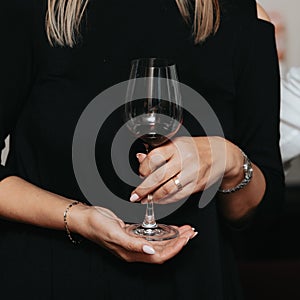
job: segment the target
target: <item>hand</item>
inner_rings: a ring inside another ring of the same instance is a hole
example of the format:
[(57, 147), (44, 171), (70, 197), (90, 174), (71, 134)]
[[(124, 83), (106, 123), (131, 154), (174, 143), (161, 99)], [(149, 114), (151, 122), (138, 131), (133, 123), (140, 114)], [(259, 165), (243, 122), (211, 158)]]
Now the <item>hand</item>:
[[(130, 200), (134, 202), (139, 201), (146, 202), (145, 198), (149, 193), (153, 193), (153, 201), (157, 203), (164, 204), (177, 201), (187, 197), (196, 192), (201, 191), (209, 187), (223, 176), (222, 183), (222, 188), (230, 187), (234, 186), (243, 179), (243, 157), (239, 148), (225, 139), (218, 137), (179, 137), (170, 142), (152, 150), (148, 155), (142, 154), (137, 155), (140, 165), (139, 171), (141, 175), (146, 178), (132, 193)], [(179, 180), (181, 186), (175, 183), (175, 179)]]
[(75, 207), (72, 215), (70, 214), (70, 222), (69, 226), (71, 230), (80, 234), (86, 238), (102, 246), (120, 258), (128, 262), (143, 262), (148, 263), (161, 264), (178, 254), (191, 238), (195, 237), (197, 233), (189, 226), (187, 225), (177, 228), (179, 232), (179, 237), (171, 240), (159, 242), (149, 242), (144, 239), (131, 236), (125, 230), (126, 224), (111, 211), (107, 209), (99, 207), (85, 207), (80, 205), (79, 207)]

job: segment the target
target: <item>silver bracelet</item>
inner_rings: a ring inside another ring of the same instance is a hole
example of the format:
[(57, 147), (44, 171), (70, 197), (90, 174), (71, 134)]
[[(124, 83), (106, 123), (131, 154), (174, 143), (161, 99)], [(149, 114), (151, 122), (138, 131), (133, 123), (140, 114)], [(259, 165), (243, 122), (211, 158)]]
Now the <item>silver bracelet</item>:
[(71, 233), (68, 226), (67, 220), (67, 216), (69, 211), (73, 206), (77, 205), (82, 202), (76, 201), (75, 201), (68, 205), (68, 206), (64, 212), (64, 226), (68, 237), (73, 244), (76, 245), (81, 243), (82, 242), (78, 240), (78, 241), (74, 239), (71, 235)]
[(241, 151), (244, 158), (243, 171), (244, 169), (244, 179), (236, 186), (232, 188), (228, 189), (219, 189), (218, 192), (225, 194), (227, 194), (235, 192), (242, 189), (243, 188), (248, 185), (252, 178), (253, 174), (253, 170), (252, 165), (250, 160), (242, 150)]

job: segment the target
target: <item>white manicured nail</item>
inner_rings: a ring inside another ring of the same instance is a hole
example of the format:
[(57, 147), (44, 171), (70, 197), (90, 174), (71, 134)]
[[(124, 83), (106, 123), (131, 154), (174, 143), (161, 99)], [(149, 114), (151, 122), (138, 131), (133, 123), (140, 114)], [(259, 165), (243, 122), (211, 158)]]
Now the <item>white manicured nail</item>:
[(139, 162), (142, 162), (146, 156), (145, 154), (141, 153), (137, 153), (136, 156)]
[(132, 202), (137, 201), (139, 198), (139, 196), (135, 193), (131, 195), (130, 200)]
[(198, 235), (198, 231), (197, 233), (196, 231), (192, 237), (193, 238), (197, 236)]
[(147, 254), (153, 255), (154, 253), (155, 255), (155, 250), (151, 247), (147, 245), (144, 245), (143, 247), (143, 251)]

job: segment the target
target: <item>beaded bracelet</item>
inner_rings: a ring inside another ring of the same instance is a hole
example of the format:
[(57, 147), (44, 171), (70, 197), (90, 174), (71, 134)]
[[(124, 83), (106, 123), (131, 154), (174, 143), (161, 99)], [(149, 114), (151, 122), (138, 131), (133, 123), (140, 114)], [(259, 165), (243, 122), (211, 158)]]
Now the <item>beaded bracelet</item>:
[(68, 205), (68, 206), (64, 212), (64, 226), (68, 237), (73, 244), (76, 245), (81, 243), (81, 241), (78, 241), (72, 238), (71, 233), (68, 227), (67, 219), (67, 215), (69, 211), (72, 207), (77, 205), (82, 202), (76, 201), (75, 201)]

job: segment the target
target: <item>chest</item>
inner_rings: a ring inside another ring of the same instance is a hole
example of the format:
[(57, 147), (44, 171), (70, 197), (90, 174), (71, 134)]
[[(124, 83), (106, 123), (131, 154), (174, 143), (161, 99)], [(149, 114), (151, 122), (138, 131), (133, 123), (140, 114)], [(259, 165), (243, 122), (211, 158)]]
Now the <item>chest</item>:
[[(180, 81), (194, 89), (204, 97), (220, 119), (225, 131), (229, 133), (233, 125), (232, 110), (235, 97), (235, 83), (233, 65), (233, 59), (235, 46), (234, 35), (230, 26), (222, 26), (218, 33), (202, 44), (195, 45), (192, 38), (191, 29), (183, 20), (177, 8), (175, 1), (167, 0), (155, 0), (147, 5), (138, 1), (113, 1), (105, 4), (104, 1), (92, 2), (87, 15), (84, 19), (82, 25), (82, 35), (77, 46), (72, 49), (68, 48), (50, 47), (46, 40), (41, 39), (40, 46), (37, 56), (38, 68), (38, 76), (23, 117), (38, 136), (39, 140), (43, 141), (48, 148), (53, 140), (63, 148), (66, 144), (71, 145), (73, 135), (78, 119), (85, 108), (99, 93), (112, 86), (129, 78), (130, 60), (141, 57), (166, 57), (171, 58), (176, 62)], [(190, 127), (195, 126), (191, 123)]]

